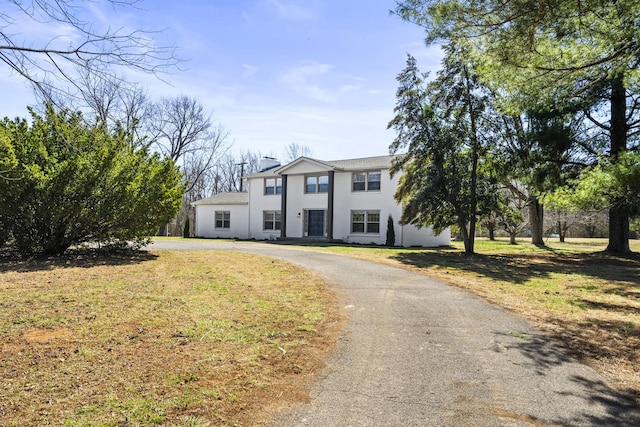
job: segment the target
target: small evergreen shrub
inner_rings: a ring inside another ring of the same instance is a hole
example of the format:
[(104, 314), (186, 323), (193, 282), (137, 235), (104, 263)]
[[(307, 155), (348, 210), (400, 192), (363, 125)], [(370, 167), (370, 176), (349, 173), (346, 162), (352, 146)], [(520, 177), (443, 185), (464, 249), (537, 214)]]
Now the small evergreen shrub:
[(391, 215), (389, 215), (388, 218), (387, 225), (386, 240), (385, 245), (388, 246), (395, 246), (395, 239), (396, 241), (395, 234), (394, 222)]

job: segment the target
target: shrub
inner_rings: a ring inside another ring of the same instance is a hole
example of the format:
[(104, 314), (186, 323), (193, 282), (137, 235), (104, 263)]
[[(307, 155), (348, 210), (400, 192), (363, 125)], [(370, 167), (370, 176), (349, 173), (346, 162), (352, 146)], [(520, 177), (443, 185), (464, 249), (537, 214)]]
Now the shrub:
[(122, 128), (109, 132), (104, 124), (87, 125), (80, 114), (64, 111), (58, 114), (49, 107), (43, 118), (32, 111), (31, 124), (22, 119), (0, 121), (0, 169), (4, 175), (0, 180), (0, 228), (10, 235), (12, 244), (21, 253), (60, 254), (73, 245), (95, 242), (104, 245), (121, 243), (139, 245), (145, 244), (161, 224), (173, 217), (179, 208), (184, 190), (179, 170), (172, 161), (150, 153), (144, 148), (136, 148), (128, 134)]
[(395, 246), (395, 240), (396, 242), (395, 233), (394, 222), (392, 216), (390, 215), (389, 214), (387, 224), (386, 241), (385, 245), (388, 246)]

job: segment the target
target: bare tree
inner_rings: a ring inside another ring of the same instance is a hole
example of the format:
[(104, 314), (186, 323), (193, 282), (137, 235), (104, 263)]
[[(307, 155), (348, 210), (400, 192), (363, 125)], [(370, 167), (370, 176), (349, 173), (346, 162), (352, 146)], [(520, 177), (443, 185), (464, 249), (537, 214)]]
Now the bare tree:
[(261, 157), (259, 153), (253, 153), (248, 150), (237, 155), (227, 154), (217, 165), (212, 182), (214, 185), (210, 190), (212, 194), (223, 192), (229, 192), (246, 191), (246, 182), (245, 177), (250, 174), (258, 171)]
[(583, 229), (586, 237), (593, 238), (597, 236), (597, 235), (606, 236), (606, 233), (608, 225), (607, 211), (581, 211), (577, 213), (577, 222)]
[(285, 147), (284, 158), (285, 164), (295, 160), (300, 157), (304, 156), (305, 157), (309, 157), (313, 155), (313, 151), (307, 145), (303, 145), (295, 143), (291, 143)]
[(80, 92), (76, 94), (71, 94), (54, 91), (45, 95), (39, 93), (42, 103), (35, 109), (41, 109), (44, 114), (48, 105), (53, 105), (57, 108), (83, 112), (85, 120), (91, 124), (98, 122), (104, 123), (111, 127), (121, 127), (130, 133), (133, 137), (130, 142), (137, 146), (148, 143), (149, 124), (152, 117), (153, 103), (149, 100), (146, 92), (140, 84), (128, 82), (115, 77), (97, 77), (91, 70), (82, 69), (77, 71), (77, 79), (76, 86)]
[(182, 207), (177, 223), (177, 230), (172, 230), (172, 234), (181, 234), (183, 220), (192, 215), (190, 203), (203, 197), (207, 188), (207, 182), (211, 177), (215, 167), (230, 148), (227, 132), (219, 125), (215, 126), (212, 114), (206, 111), (201, 103), (194, 98), (183, 95), (172, 98), (163, 98), (155, 106), (152, 113), (152, 119), (148, 121), (152, 146), (174, 161), (181, 167), (187, 185)]
[[(126, 69), (158, 75), (176, 67), (180, 61), (175, 55), (175, 48), (168, 46), (157, 46), (153, 39), (154, 31), (104, 28), (83, 18), (87, 11), (72, 0), (8, 0), (0, 13), (0, 61), (29, 82), (50, 104), (56, 101), (55, 94), (81, 91), (82, 83), (75, 74), (78, 69), (89, 70), (93, 78), (109, 81), (118, 78), (118, 70)], [(47, 28), (55, 24), (62, 25), (71, 33), (72, 37), (63, 37), (56, 33), (45, 39), (23, 38), (19, 29), (27, 23)], [(115, 11), (123, 7), (135, 8), (139, 0), (98, 0), (94, 2), (108, 5)]]
[[(175, 161), (179, 160), (190, 154), (201, 152), (204, 145), (208, 145), (218, 149), (220, 145), (226, 141), (226, 134), (219, 128), (213, 130), (212, 119), (212, 114), (205, 111), (204, 106), (194, 98), (185, 95), (181, 95), (173, 98), (162, 98), (153, 111), (153, 118), (150, 130), (154, 141), (161, 152)], [(212, 134), (217, 137), (212, 139)]]

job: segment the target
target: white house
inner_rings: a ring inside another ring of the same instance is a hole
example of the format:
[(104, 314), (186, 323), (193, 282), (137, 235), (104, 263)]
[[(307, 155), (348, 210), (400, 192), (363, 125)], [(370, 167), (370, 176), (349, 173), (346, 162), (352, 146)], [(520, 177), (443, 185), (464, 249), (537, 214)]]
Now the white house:
[(389, 216), (394, 220), (395, 244), (401, 246), (445, 246), (450, 244), (450, 233), (448, 229), (436, 236), (429, 227), (419, 229), (412, 225), (401, 226), (398, 222), (403, 208), (393, 198), (398, 184), (399, 174), (391, 178), (389, 171), (393, 156), (374, 157), (334, 161), (324, 161), (303, 157), (283, 166), (273, 162), (265, 164), (265, 170), (247, 176), (248, 193), (225, 193), (195, 202), (196, 214), (195, 234), (199, 237), (233, 237), (263, 240), (293, 238), (338, 241), (366, 244), (385, 244)]
[(249, 238), (249, 218), (248, 193), (244, 192), (237, 192), (235, 193), (221, 193), (192, 203), (196, 210), (196, 218), (195, 235), (201, 237), (216, 237), (245, 239)]

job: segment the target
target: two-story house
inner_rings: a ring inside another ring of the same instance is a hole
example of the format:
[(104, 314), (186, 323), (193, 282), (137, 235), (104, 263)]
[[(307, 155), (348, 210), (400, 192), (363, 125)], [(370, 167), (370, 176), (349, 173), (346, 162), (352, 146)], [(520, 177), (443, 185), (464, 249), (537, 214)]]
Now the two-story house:
[(224, 193), (195, 202), (196, 212), (195, 234), (199, 237), (221, 237), (264, 240), (286, 238), (338, 240), (349, 243), (373, 244), (386, 244), (388, 217), (392, 218), (395, 234), (395, 244), (399, 246), (444, 246), (450, 244), (450, 234), (448, 229), (435, 236), (430, 227), (418, 228), (412, 225), (400, 225), (398, 221), (402, 212), (402, 206), (393, 199), (400, 173), (392, 178), (389, 172), (393, 156), (374, 157), (333, 161), (324, 161), (303, 157), (281, 167), (276, 163), (266, 164), (264, 170), (246, 177), (248, 189), (247, 193)]

